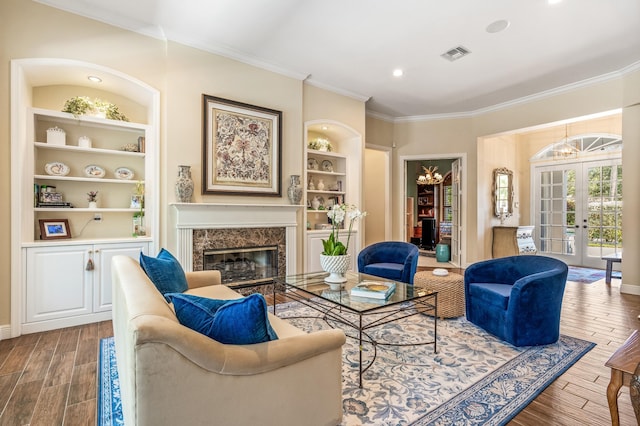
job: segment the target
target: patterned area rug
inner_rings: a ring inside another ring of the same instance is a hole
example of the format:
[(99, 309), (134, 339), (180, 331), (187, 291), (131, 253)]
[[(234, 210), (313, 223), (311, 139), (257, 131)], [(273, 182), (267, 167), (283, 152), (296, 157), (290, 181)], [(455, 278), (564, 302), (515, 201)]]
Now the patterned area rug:
[[(569, 271), (567, 280), (582, 283), (589, 284), (600, 280), (605, 278), (605, 270), (585, 268), (581, 267), (569, 266)], [(612, 276), (619, 277), (615, 270)]]
[[(445, 425), (463, 424), (504, 425), (560, 375), (596, 345), (582, 340), (564, 336), (555, 344), (538, 347), (516, 348), (500, 341), (462, 318), (438, 321), (438, 354), (433, 354), (433, 345), (415, 346), (393, 346), (384, 344), (405, 343), (417, 343), (433, 340), (433, 319), (421, 314), (369, 330), (371, 337), (379, 343), (375, 348), (369, 344), (363, 346), (365, 361), (368, 365), (376, 354), (374, 361), (363, 377), (363, 389), (358, 388), (358, 354), (357, 341), (349, 337), (343, 349), (343, 425)], [(101, 340), (100, 369), (101, 373), (98, 407), (98, 425), (121, 425), (122, 419), (113, 338)], [(316, 315), (315, 311), (296, 303), (278, 305), (278, 317), (290, 317), (289, 321), (302, 329), (309, 331), (330, 327), (324, 320), (308, 318)]]
[[(569, 266), (569, 272), (567, 280), (581, 283), (585, 283), (589, 284), (599, 280), (604, 279), (606, 274), (605, 270), (585, 268), (581, 267)], [(612, 278), (621, 279), (621, 272), (613, 270), (612, 273)]]

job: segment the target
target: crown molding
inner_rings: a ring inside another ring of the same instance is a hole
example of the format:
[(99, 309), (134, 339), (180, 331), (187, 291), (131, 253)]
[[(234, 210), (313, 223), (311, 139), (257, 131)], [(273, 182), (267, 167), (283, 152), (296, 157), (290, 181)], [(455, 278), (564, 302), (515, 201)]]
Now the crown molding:
[(416, 116), (397, 117), (394, 121), (397, 123), (407, 122), (430, 121), (442, 120), (449, 119), (456, 119), (471, 118), (476, 114), (473, 112), (455, 112), (453, 113), (449, 113), (435, 114)]
[[(502, 103), (468, 112), (464, 112), (400, 117), (393, 118), (393, 123), (428, 121), (447, 119), (455, 119), (476, 117), (480, 115), (501, 110), (555, 96), (582, 88), (609, 81), (615, 79), (621, 78), (630, 73), (640, 70), (640, 60), (619, 70), (598, 76), (565, 85), (552, 89)], [(374, 112), (366, 112), (373, 116)]]
[(309, 76), (304, 82), (312, 86), (354, 99), (361, 102), (366, 102), (372, 97), (362, 95), (329, 85), (319, 82), (313, 79)]
[(640, 69), (640, 60), (622, 69), (598, 76), (586, 79), (534, 94), (503, 103), (473, 111), (472, 114), (475, 116), (498, 110), (507, 108), (551, 97), (576, 90), (616, 79), (624, 77), (627, 74)]
[(365, 112), (366, 116), (374, 118), (380, 120), (388, 122), (393, 123), (396, 121), (396, 117), (374, 111), (370, 111), (368, 110), (366, 111)]
[(217, 45), (205, 45), (195, 40), (179, 35), (175, 35), (171, 37), (172, 41), (217, 55), (231, 59), (248, 65), (288, 77), (300, 81), (306, 81), (310, 74), (294, 71), (273, 63), (261, 60), (255, 57), (225, 46)]

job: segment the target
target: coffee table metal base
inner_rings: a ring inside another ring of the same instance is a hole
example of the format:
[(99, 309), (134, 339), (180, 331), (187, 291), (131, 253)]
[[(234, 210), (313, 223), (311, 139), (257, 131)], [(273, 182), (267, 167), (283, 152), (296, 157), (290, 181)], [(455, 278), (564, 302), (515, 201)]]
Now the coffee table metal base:
[[(413, 346), (434, 344), (434, 354), (437, 353), (437, 292), (426, 292), (422, 296), (399, 304), (386, 306), (362, 312), (353, 310), (338, 303), (317, 297), (313, 294), (285, 283), (280, 289), (289, 298), (313, 309), (321, 314), (320, 318), (333, 327), (332, 321), (354, 329), (357, 333), (357, 337), (346, 333), (347, 337), (358, 340), (359, 348), (359, 387), (363, 388), (363, 374), (371, 367), (377, 356), (377, 346)], [(433, 329), (434, 335), (433, 340), (417, 343), (404, 344), (400, 343), (384, 343), (378, 342), (369, 335), (366, 330), (418, 314), (426, 314), (433, 316), (434, 322)], [(367, 366), (363, 368), (363, 344), (372, 344), (373, 354), (371, 361)], [(274, 284), (274, 302), (275, 300), (278, 286)], [(357, 317), (357, 321), (350, 320), (347, 314)], [(274, 314), (276, 314), (276, 307), (274, 303)]]

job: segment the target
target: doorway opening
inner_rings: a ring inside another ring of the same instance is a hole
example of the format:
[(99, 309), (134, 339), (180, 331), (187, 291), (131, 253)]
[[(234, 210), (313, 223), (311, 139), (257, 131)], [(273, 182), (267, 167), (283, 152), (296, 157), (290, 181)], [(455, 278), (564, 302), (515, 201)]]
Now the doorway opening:
[(459, 267), (464, 263), (464, 240), (463, 225), (466, 213), (463, 207), (463, 177), (467, 176), (463, 172), (465, 154), (445, 154), (443, 155), (422, 155), (401, 157), (404, 170), (404, 196), (405, 204), (403, 230), (404, 240), (418, 246), (422, 257), (436, 257), (436, 246), (440, 244), (448, 246), (449, 257), (446, 261), (434, 263)]
[(391, 240), (392, 236), (391, 189), (391, 176), (392, 152), (390, 147), (366, 144), (364, 156), (364, 174), (363, 185), (364, 197), (363, 211), (367, 211), (367, 218), (363, 221), (364, 235), (364, 247), (378, 242)]

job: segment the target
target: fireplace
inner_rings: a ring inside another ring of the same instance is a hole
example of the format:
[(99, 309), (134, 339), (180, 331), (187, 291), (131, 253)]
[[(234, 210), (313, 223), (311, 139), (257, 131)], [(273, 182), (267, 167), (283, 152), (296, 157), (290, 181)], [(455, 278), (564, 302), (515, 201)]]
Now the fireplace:
[(278, 245), (278, 257), (277, 271), (278, 275), (295, 275), (298, 255), (297, 240), (298, 220), (297, 213), (301, 206), (282, 204), (230, 204), (208, 203), (172, 203), (173, 209), (170, 210), (170, 221), (177, 231), (169, 243), (169, 247), (174, 247), (177, 257), (185, 271), (194, 271), (203, 270), (204, 262), (203, 250), (216, 249), (235, 249), (241, 247), (257, 247)]
[(220, 271), (223, 284), (244, 285), (250, 285), (264, 283), (270, 283), (273, 277), (278, 276), (278, 245), (270, 246), (211, 249), (203, 250), (203, 270), (216, 270)]

